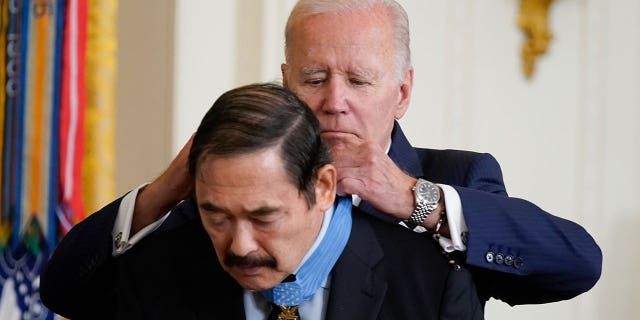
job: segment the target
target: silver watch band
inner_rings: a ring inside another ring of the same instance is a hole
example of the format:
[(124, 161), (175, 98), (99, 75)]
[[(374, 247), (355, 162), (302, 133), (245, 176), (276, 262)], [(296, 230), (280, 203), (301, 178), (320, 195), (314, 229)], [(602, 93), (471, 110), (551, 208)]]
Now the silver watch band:
[(435, 205), (423, 202), (418, 202), (417, 206), (416, 207), (409, 218), (406, 221), (412, 224), (418, 225), (422, 225), (423, 221), (427, 218), (430, 213), (436, 208), (437, 204)]

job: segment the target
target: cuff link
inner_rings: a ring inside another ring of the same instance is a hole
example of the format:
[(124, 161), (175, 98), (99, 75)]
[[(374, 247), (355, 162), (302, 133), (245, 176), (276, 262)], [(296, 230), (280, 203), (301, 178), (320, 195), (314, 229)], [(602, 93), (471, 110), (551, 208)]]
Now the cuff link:
[(114, 246), (118, 249), (124, 245), (124, 242), (121, 241), (122, 237), (122, 232), (119, 232), (114, 238)]
[(468, 232), (463, 232), (459, 235), (461, 236), (461, 240), (464, 245), (467, 245), (468, 243)]

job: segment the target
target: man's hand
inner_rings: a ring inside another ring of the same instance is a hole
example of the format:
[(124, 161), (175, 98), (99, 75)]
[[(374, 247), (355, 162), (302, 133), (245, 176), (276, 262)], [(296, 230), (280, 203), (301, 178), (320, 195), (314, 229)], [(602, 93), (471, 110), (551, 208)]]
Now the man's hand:
[(181, 201), (187, 198), (192, 194), (194, 186), (194, 180), (188, 172), (188, 157), (193, 138), (193, 134), (165, 171), (157, 178), (138, 193), (135, 205), (132, 224), (131, 236), (146, 226), (156, 221)]
[(416, 182), (416, 178), (409, 176), (399, 168), (389, 157), (379, 145), (362, 140), (354, 136), (345, 136), (327, 142), (334, 160), (334, 164), (337, 168), (338, 182), (337, 188), (339, 194), (355, 194), (379, 210), (404, 220), (408, 218), (415, 207), (415, 203), (412, 188)]

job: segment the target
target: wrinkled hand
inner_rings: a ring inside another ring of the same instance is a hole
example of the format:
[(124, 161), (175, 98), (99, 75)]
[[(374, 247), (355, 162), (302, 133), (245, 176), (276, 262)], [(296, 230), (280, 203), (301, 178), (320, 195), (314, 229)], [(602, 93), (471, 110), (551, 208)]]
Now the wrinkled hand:
[(412, 188), (417, 179), (409, 176), (396, 165), (379, 145), (365, 141), (354, 136), (345, 136), (327, 141), (337, 170), (338, 180), (337, 190), (339, 194), (356, 194), (380, 211), (390, 214), (398, 218), (405, 219), (409, 217), (415, 206)]
[(131, 235), (148, 225), (156, 221), (181, 201), (186, 199), (193, 193), (194, 185), (194, 180), (188, 171), (188, 157), (193, 139), (193, 134), (168, 167), (160, 176), (140, 191), (136, 199), (132, 224), (132, 231)]

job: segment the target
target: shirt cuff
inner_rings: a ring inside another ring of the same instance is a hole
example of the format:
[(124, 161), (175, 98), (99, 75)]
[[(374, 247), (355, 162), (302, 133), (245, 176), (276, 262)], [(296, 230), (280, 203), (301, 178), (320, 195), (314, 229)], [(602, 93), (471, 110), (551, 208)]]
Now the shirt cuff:
[(442, 184), (438, 184), (443, 190), (448, 225), (451, 237), (450, 239), (442, 236), (439, 239), (439, 243), (446, 252), (459, 251), (466, 251), (466, 241), (465, 241), (468, 230), (464, 217), (460, 197), (456, 190), (451, 186)]
[(121, 255), (142, 239), (160, 226), (168, 216), (168, 212), (158, 220), (151, 224), (146, 226), (130, 238), (130, 234), (134, 210), (136, 198), (139, 191), (149, 183), (146, 183), (134, 189), (124, 197), (121, 201), (117, 215), (112, 232), (113, 241), (112, 254), (115, 257)]

